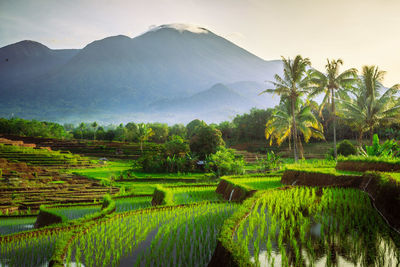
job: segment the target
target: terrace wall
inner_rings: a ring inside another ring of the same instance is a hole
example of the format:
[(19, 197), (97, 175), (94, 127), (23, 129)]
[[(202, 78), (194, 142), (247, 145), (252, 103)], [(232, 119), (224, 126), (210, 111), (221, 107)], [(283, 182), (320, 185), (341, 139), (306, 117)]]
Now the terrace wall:
[(348, 160), (344, 161), (338, 161), (335, 169), (349, 171), (361, 172), (372, 171), (393, 172), (400, 171), (400, 164), (393, 163), (387, 162), (375, 162), (355, 161)]
[(238, 201), (242, 201), (250, 196), (254, 194), (255, 190), (250, 190), (241, 186), (235, 184), (229, 181), (230, 180), (221, 179), (220, 182), (217, 187), (216, 192), (217, 193), (222, 195), (225, 200)]

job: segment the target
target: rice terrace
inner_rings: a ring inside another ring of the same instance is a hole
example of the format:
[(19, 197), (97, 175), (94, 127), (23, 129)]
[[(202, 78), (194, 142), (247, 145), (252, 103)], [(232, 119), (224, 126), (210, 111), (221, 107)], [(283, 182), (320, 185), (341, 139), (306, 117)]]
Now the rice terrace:
[(272, 266), (297, 267), (391, 267), (400, 266), (400, 57), (398, 51), (400, 44), (400, 2), (384, 1), (338, 0), (333, 2), (311, 0), (297, 1), (243, 0), (97, 1), (1, 0), (0, 5), (0, 267), (50, 267), (151, 266), (264, 267)]

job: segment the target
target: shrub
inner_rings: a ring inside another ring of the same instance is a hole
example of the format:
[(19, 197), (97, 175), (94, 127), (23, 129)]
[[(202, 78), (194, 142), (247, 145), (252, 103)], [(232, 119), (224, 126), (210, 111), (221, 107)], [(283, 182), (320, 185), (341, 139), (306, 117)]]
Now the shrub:
[(374, 133), (373, 140), (373, 144), (370, 146), (365, 146), (365, 150), (361, 148), (359, 148), (359, 154), (360, 154), (367, 157), (372, 156), (376, 156), (380, 157), (389, 158), (400, 157), (400, 146), (394, 139), (390, 140), (386, 140), (382, 145), (380, 144), (378, 135)]
[(212, 154), (206, 158), (205, 170), (213, 172), (218, 177), (225, 175), (232, 174), (244, 174), (244, 169), (245, 163), (241, 155), (236, 155), (233, 149), (228, 149), (224, 147), (220, 147), (215, 154)]
[(108, 207), (112, 201), (111, 197), (108, 193), (106, 196), (105, 194), (103, 198), (102, 209), (103, 209)]
[(192, 172), (196, 170), (196, 166), (197, 158), (193, 158), (188, 154), (184, 156), (169, 156), (165, 154), (155, 154), (151, 153), (145, 155), (139, 159), (139, 163), (141, 166), (143, 171), (147, 172), (158, 173), (169, 172), (167, 173), (188, 172)]
[(349, 140), (342, 140), (337, 146), (337, 154), (340, 155), (347, 156), (351, 155), (355, 155), (357, 152), (356, 148), (354, 146)]
[(276, 154), (272, 151), (266, 153), (266, 157), (264, 158), (257, 158), (257, 167), (259, 170), (266, 171), (280, 168), (282, 161), (279, 155)]

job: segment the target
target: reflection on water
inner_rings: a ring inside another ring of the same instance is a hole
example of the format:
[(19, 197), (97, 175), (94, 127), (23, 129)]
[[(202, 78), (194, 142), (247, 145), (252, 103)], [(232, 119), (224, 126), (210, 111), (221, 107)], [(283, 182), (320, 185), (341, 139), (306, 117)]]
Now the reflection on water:
[(283, 193), (287, 197), (271, 196), (261, 199), (249, 217), (238, 229), (234, 239), (249, 253), (250, 260), (258, 266), (400, 266), (400, 240), (398, 234), (391, 230), (372, 206), (369, 199), (360, 191), (345, 189), (326, 189), (320, 197), (309, 191), (305, 193), (298, 189), (291, 193), (293, 189)]
[(0, 219), (0, 235), (6, 235), (15, 233), (32, 229), (34, 226), (34, 222), (36, 221), (36, 217), (17, 217), (15, 218), (4, 218)]

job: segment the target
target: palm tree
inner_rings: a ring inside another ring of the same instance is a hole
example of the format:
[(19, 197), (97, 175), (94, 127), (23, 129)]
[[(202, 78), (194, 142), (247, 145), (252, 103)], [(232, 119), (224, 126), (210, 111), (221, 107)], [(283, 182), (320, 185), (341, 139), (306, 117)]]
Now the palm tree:
[(92, 127), (94, 131), (93, 136), (93, 140), (97, 139), (96, 138), (96, 132), (98, 125), (96, 121), (95, 121), (91, 124), (91, 128)]
[(382, 84), (385, 72), (380, 70), (375, 66), (363, 66), (361, 79), (358, 80), (357, 86), (353, 88), (352, 93), (354, 94), (354, 98), (341, 101), (340, 115), (347, 124), (357, 130), (359, 135), (358, 139), (359, 145), (361, 145), (362, 137), (365, 132), (369, 131), (370, 138), (370, 142), (372, 145), (373, 132), (375, 127), (382, 123), (396, 121), (399, 119), (398, 114), (400, 110), (400, 101), (395, 95), (400, 88), (400, 84), (397, 84), (388, 89), (384, 88)]
[(319, 114), (322, 118), (322, 111), (325, 105), (331, 103), (331, 110), (332, 114), (333, 124), (334, 157), (337, 158), (336, 135), (336, 110), (335, 103), (336, 93), (342, 97), (346, 95), (346, 89), (353, 85), (357, 80), (357, 70), (353, 68), (346, 70), (339, 74), (339, 69), (340, 65), (343, 65), (343, 61), (341, 59), (335, 60), (331, 60), (327, 59), (327, 63), (325, 66), (326, 74), (323, 73), (317, 70), (313, 70), (310, 72), (311, 80), (314, 85), (309, 97), (312, 97), (321, 93), (325, 93), (324, 98), (320, 106)]
[[(275, 140), (279, 147), (287, 138), (290, 138), (290, 134), (292, 131), (293, 126), (292, 121), (293, 121), (290, 100), (288, 99), (283, 99), (270, 118), (266, 123), (265, 136), (267, 140), (269, 139), (271, 146)], [(296, 103), (295, 108), (295, 115), (296, 127), (302, 134), (305, 142), (307, 143), (311, 137), (320, 139), (324, 139), (323, 130), (323, 126), (317, 119), (312, 112), (311, 104), (308, 100), (304, 105), (299, 97)], [(298, 137), (299, 147), (302, 148), (301, 139), (299, 135)], [(303, 151), (300, 149), (301, 158), (303, 158)]]
[(81, 122), (79, 126), (80, 131), (81, 135), (81, 139), (83, 139), (83, 130), (85, 127), (85, 123), (83, 122)]
[(282, 57), (283, 63), (283, 78), (276, 74), (274, 77), (275, 81), (271, 81), (274, 87), (273, 89), (266, 89), (261, 93), (274, 93), (279, 95), (284, 98), (288, 98), (291, 104), (292, 124), (291, 133), (293, 137), (294, 147), (294, 158), (296, 162), (298, 160), (297, 149), (297, 131), (295, 111), (295, 104), (298, 98), (304, 94), (308, 92), (310, 81), (306, 71), (306, 68), (312, 64), (308, 58), (303, 58), (299, 55), (297, 55), (294, 60), (288, 59)]
[(143, 152), (143, 142), (147, 141), (153, 134), (154, 136), (154, 131), (149, 127), (145, 124), (144, 123), (140, 123), (139, 125), (138, 123), (138, 134), (140, 143), (140, 147), (142, 154)]

